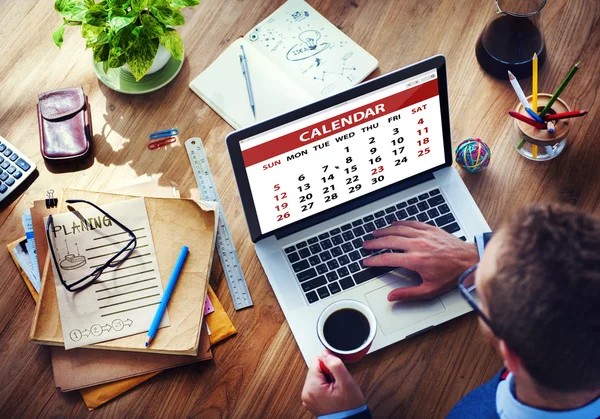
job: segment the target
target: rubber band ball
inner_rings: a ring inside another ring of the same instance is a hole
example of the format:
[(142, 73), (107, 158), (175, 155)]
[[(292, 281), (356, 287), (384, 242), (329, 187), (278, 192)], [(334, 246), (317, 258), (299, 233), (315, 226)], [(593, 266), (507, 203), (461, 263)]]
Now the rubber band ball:
[(488, 145), (478, 138), (468, 138), (463, 141), (455, 149), (456, 161), (460, 166), (469, 172), (474, 173), (482, 170), (489, 165), (491, 157), (491, 151)]

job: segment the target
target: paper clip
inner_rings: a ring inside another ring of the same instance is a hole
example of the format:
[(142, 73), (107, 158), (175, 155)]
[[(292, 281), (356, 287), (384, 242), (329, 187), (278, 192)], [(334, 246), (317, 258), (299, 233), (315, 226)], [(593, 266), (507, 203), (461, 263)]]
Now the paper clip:
[(173, 136), (178, 135), (179, 132), (177, 128), (173, 128), (171, 129), (154, 132), (149, 135), (149, 137), (151, 140), (164, 138)]
[(45, 201), (46, 207), (48, 209), (56, 207), (58, 203), (58, 199), (53, 197), (54, 191), (53, 189), (49, 189), (47, 192), (47, 197)]
[(151, 150), (161, 147), (163, 147), (176, 141), (176, 138), (171, 136), (171, 137), (164, 138), (154, 141), (150, 142), (147, 147)]

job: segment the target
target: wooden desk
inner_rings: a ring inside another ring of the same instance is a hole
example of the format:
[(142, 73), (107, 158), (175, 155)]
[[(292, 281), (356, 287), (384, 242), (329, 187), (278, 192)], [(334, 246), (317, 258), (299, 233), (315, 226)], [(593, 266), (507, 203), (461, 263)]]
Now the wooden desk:
[[(217, 261), (212, 282), (240, 333), (214, 350), (214, 361), (164, 372), (96, 411), (92, 416), (233, 417), (309, 417), (299, 398), (307, 369), (249, 240), (224, 140), (231, 128), (188, 88), (188, 83), (214, 60), (232, 41), (275, 10), (284, 1), (205, 1), (197, 8), (183, 10), (188, 23), (180, 31), (185, 43), (185, 64), (173, 83), (150, 95), (128, 96), (111, 91), (98, 81), (92, 69), (91, 50), (86, 50), (77, 29), (67, 27), (63, 49), (55, 48), (50, 34), (61, 22), (50, 1), (23, 0), (3, 3), (0, 18), (0, 132), (38, 163), (39, 176), (24, 193), (0, 208), (0, 245), (22, 236), (21, 214), (36, 199), (43, 198), (47, 189), (69, 187), (102, 190), (145, 174), (160, 176), (161, 183), (177, 182), (184, 196), (195, 184), (182, 141), (195, 135), (203, 138), (255, 305), (252, 309), (235, 312)], [(562, 96), (577, 109), (591, 109), (587, 117), (574, 120), (567, 148), (559, 158), (547, 163), (530, 162), (516, 153), (509, 139), (513, 121), (506, 114), (518, 101), (507, 81), (494, 80), (481, 71), (474, 56), (475, 42), (492, 11), (493, 0), (427, 0), (415, 1), (353, 0), (311, 0), (310, 4), (381, 61), (377, 76), (441, 52), (448, 60), (452, 133), (455, 144), (470, 136), (483, 138), (492, 148), (492, 165), (479, 175), (461, 173), (490, 225), (495, 229), (506, 215), (522, 205), (539, 201), (564, 201), (591, 212), (599, 213), (600, 177), (596, 158), (600, 156), (600, 114), (593, 100), (600, 95), (600, 8), (593, 2), (581, 0), (550, 1), (542, 13), (549, 59), (540, 72), (540, 92), (552, 92), (576, 60), (582, 59), (582, 68)], [(362, 363), (350, 367), (376, 417), (442, 418), (464, 394), (490, 378), (502, 366), (478, 333), (475, 315), (468, 315), (368, 356)], [(48, 349), (27, 342), (34, 304), (6, 250), (1, 252), (0, 303), (0, 417), (89, 416), (78, 392), (62, 394), (54, 388)], [(74, 173), (53, 173), (45, 165), (39, 151), (35, 106), (39, 92), (82, 84), (89, 97), (93, 118), (94, 146), (92, 164)], [(149, 132), (178, 126), (182, 139), (176, 148), (151, 151), (145, 149)], [(526, 79), (522, 85), (527, 92), (530, 84)]]

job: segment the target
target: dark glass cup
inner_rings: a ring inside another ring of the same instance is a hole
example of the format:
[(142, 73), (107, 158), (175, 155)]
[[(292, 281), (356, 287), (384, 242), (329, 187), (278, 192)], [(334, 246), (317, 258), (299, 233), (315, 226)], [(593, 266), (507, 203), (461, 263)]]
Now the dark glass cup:
[(537, 52), (539, 68), (544, 64), (546, 57), (546, 50), (542, 27), (541, 12), (547, 0), (495, 0), (493, 15), (477, 41), (476, 50), (476, 56), (482, 69), (496, 78), (507, 79), (507, 72), (511, 71), (517, 78), (527, 78), (532, 76), (532, 64), (533, 54)]

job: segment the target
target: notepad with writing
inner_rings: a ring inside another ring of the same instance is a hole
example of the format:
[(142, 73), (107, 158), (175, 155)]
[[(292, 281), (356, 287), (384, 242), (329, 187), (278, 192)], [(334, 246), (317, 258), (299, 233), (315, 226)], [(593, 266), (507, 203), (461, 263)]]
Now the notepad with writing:
[[(379, 65), (377, 60), (311, 7), (304, 0), (289, 0), (266, 19), (228, 47), (212, 64), (190, 83), (190, 88), (230, 124), (235, 129), (243, 128), (348, 89), (366, 78)], [(252, 113), (246, 82), (240, 64), (241, 45), (245, 51), (255, 104), (256, 118)]]
[[(144, 345), (146, 334), (142, 333), (85, 346), (86, 348), (150, 352), (179, 355), (197, 355), (200, 332), (216, 233), (216, 218), (214, 208), (205, 203), (184, 199), (156, 198), (143, 198), (147, 212), (162, 281), (164, 286), (175, 263), (179, 251), (184, 244), (190, 247), (190, 253), (169, 302), (169, 315), (171, 326), (161, 329), (148, 349)], [(30, 338), (33, 342), (41, 344), (63, 346), (70, 336), (63, 336), (59, 312), (56, 289), (49, 256), (47, 254), (42, 273), (42, 287), (31, 330)], [(63, 193), (63, 202), (58, 212), (63, 210), (65, 199), (84, 199), (101, 206), (115, 202), (128, 201), (135, 201), (138, 197), (67, 189)], [(153, 319), (148, 318), (148, 324)]]

